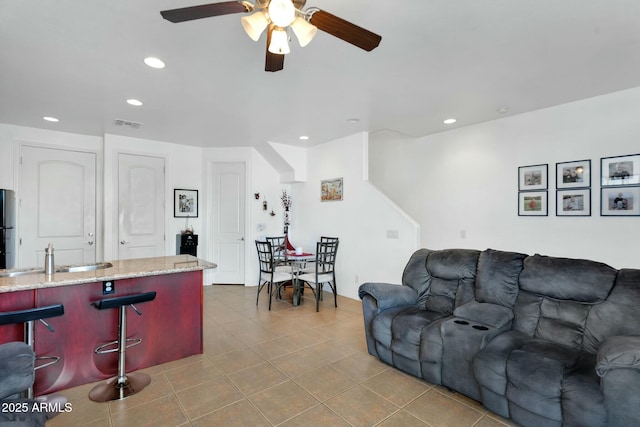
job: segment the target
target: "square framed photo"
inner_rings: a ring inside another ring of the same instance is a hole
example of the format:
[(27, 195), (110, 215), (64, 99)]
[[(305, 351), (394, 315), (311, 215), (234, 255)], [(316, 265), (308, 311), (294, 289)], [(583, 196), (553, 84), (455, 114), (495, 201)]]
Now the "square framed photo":
[(174, 217), (198, 217), (198, 190), (180, 189), (174, 189)]
[(591, 160), (581, 160), (579, 161), (556, 163), (556, 186), (557, 190), (571, 188), (591, 187)]
[(548, 195), (546, 191), (533, 191), (531, 192), (518, 192), (518, 216), (548, 216)]
[(640, 187), (618, 187), (614, 188), (601, 188), (601, 216), (640, 216)]
[(334, 178), (336, 179), (321, 180), (321, 202), (330, 201), (343, 201), (343, 178)]
[(588, 189), (562, 190), (557, 190), (556, 212), (556, 216), (591, 216), (591, 190), (587, 188)]
[(518, 168), (519, 182), (518, 190), (521, 191), (547, 190), (548, 186), (548, 165), (546, 164), (539, 165), (523, 166)]
[(608, 186), (640, 185), (640, 154), (635, 154), (635, 155), (601, 158), (601, 184), (603, 187)]

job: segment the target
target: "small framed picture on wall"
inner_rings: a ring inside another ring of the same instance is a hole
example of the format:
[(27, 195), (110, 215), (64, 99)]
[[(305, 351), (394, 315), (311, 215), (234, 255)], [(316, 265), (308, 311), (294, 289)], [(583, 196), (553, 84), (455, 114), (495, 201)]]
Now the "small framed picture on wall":
[(518, 190), (523, 191), (546, 190), (548, 187), (548, 164), (541, 164), (539, 165), (523, 166), (518, 168), (519, 178), (519, 183)]
[(591, 216), (591, 190), (587, 187), (586, 189), (564, 190), (557, 190), (556, 211), (556, 216)]
[(556, 186), (557, 190), (571, 188), (591, 187), (591, 160), (581, 160), (579, 161), (556, 163)]
[(548, 216), (548, 195), (546, 191), (532, 191), (530, 192), (518, 192), (518, 216)]
[(636, 187), (627, 187), (601, 188), (601, 216), (640, 216), (640, 186)]
[(198, 217), (198, 190), (180, 189), (174, 189), (174, 217), (189, 217), (193, 218)]
[(601, 158), (601, 184), (603, 187), (610, 186), (640, 185), (640, 154), (632, 155), (613, 157)]

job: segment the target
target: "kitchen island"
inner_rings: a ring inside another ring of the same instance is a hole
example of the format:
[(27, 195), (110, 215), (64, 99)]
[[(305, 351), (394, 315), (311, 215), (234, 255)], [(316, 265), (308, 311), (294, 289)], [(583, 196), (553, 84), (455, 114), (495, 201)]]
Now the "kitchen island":
[[(35, 322), (35, 352), (41, 356), (59, 356), (61, 361), (36, 372), (35, 391), (37, 395), (50, 393), (67, 388), (112, 377), (117, 373), (117, 353), (97, 354), (93, 351), (99, 346), (117, 338), (118, 310), (98, 310), (91, 304), (100, 299), (153, 291), (157, 293), (155, 300), (141, 304), (137, 307), (143, 316), (139, 316), (132, 310), (127, 321), (127, 336), (142, 338), (143, 343), (127, 350), (126, 371), (133, 371), (202, 353), (203, 349), (202, 333), (203, 307), (202, 277), (204, 269), (215, 268), (215, 264), (187, 255), (111, 261), (112, 267), (89, 271), (56, 273), (50, 277), (41, 273), (20, 275), (16, 277), (0, 277), (0, 311), (4, 312), (60, 304), (64, 305), (64, 315), (46, 320), (56, 331), (51, 332), (39, 322)], [(0, 342), (23, 341), (23, 325), (0, 326)], [(104, 293), (109, 285), (113, 286), (111, 293)]]

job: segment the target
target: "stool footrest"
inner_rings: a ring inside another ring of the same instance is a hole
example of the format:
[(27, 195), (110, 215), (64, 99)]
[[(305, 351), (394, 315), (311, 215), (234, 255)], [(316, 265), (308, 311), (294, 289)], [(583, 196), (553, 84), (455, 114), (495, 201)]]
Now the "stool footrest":
[(38, 365), (34, 367), (34, 370), (38, 370), (52, 365), (59, 362), (61, 358), (58, 356), (40, 356), (35, 358), (36, 362), (36, 363), (41, 360), (48, 360), (48, 362)]
[[(115, 352), (119, 350), (118, 346), (120, 341), (116, 340), (104, 344), (97, 347), (94, 351), (97, 354), (103, 354)], [(131, 342), (131, 344), (127, 344), (124, 348), (129, 348), (141, 344), (143, 340), (140, 338), (126, 338), (127, 343)], [(107, 347), (116, 345), (116, 348), (111, 348), (107, 349)]]

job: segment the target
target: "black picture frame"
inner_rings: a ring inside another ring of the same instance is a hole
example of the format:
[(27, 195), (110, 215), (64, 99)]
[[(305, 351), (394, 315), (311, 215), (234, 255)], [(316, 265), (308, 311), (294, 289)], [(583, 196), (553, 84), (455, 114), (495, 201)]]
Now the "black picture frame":
[(604, 187), (631, 186), (640, 185), (640, 154), (601, 158), (601, 186)]
[(198, 190), (186, 189), (174, 189), (174, 217), (187, 218), (197, 218), (199, 205), (198, 195)]
[(591, 160), (585, 159), (587, 160), (581, 160), (566, 162), (562, 162), (556, 163), (556, 190), (575, 188), (585, 188), (591, 186)]
[(591, 188), (578, 188), (576, 189), (565, 189), (557, 190), (556, 195), (556, 216), (562, 217), (569, 216), (591, 216)]
[(519, 191), (531, 191), (548, 190), (548, 164), (540, 164), (536, 165), (522, 166), (518, 168), (518, 177), (519, 175), (518, 188)]
[(601, 216), (640, 216), (640, 186), (633, 186), (629, 187), (605, 187), (601, 188)]
[(518, 193), (518, 216), (548, 216), (548, 191), (524, 191)]

